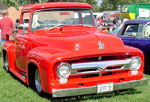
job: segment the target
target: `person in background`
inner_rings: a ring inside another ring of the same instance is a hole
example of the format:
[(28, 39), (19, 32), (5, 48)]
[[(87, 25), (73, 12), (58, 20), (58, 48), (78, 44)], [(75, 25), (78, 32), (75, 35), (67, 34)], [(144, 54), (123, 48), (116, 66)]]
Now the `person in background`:
[(2, 13), (1, 11), (0, 14), (0, 20), (3, 18)]
[[(2, 13), (1, 11), (0, 14), (0, 20), (3, 18)], [(0, 43), (1, 41), (1, 28), (0, 30)]]
[(102, 16), (97, 19), (97, 23), (100, 27), (102, 25), (103, 21), (103, 17)]
[(8, 17), (8, 11), (7, 10), (3, 10), (2, 15), (3, 17), (0, 21), (1, 37), (1, 44), (3, 45), (6, 40), (6, 34), (11, 34), (14, 28), (14, 24), (12, 20)]
[(119, 25), (116, 18), (113, 20), (114, 31), (117, 32), (119, 31)]
[(116, 25), (117, 23), (117, 18), (115, 17), (113, 21), (113, 24)]

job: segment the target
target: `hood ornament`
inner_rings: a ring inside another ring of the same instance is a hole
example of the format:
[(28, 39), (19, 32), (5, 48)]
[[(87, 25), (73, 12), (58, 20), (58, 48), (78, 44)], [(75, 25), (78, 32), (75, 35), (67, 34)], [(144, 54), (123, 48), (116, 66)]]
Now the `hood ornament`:
[(100, 50), (103, 50), (104, 48), (104, 43), (103, 43), (100, 41), (98, 41), (98, 46)]

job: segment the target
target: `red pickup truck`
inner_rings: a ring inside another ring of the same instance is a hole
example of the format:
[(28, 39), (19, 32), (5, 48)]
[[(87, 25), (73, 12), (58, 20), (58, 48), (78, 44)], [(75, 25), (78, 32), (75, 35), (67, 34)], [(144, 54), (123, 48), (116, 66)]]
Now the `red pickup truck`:
[[(10, 34), (6, 36), (6, 41), (2, 48), (3, 59), (6, 72), (12, 72), (26, 84), (35, 88), (38, 94), (42, 95), (45, 92), (50, 94), (54, 97), (65, 97), (70, 96), (90, 94), (97, 93), (97, 94), (136, 87), (137, 86), (141, 86), (147, 84), (147, 78), (143, 78), (144, 58), (142, 51), (132, 47), (125, 46), (121, 40), (117, 37), (108, 33), (100, 32), (98, 29), (93, 16), (91, 5), (83, 3), (58, 2), (56, 3), (36, 4), (25, 6), (22, 10), (20, 17), (17, 34), (13, 34), (13, 40)], [(28, 19), (29, 23), (24, 23), (22, 19)]]

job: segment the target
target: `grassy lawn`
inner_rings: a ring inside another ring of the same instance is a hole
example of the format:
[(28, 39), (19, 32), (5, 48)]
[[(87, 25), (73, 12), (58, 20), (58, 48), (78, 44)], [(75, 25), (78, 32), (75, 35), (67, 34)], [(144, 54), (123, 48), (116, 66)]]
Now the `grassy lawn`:
[(145, 75), (143, 76), (149, 78), (149, 82), (148, 85), (140, 87), (139, 87), (132, 89), (122, 91), (118, 91), (111, 93), (95, 95), (91, 95), (81, 96), (76, 97), (64, 98), (52, 99), (50, 95), (46, 95), (45, 97), (41, 97), (36, 94), (31, 88), (29, 88), (25, 85), (13, 75), (11, 74), (6, 73), (4, 69), (3, 68), (3, 64), (1, 58), (0, 59), (0, 102), (76, 102), (74, 101), (79, 102), (150, 102), (150, 75)]

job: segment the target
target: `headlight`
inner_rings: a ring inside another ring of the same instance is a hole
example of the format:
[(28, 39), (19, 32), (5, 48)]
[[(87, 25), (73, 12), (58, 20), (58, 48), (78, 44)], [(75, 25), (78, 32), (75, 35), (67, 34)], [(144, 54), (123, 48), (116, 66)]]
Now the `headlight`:
[(141, 58), (137, 56), (135, 57), (133, 57), (130, 64), (130, 68), (133, 70), (138, 70), (140, 68), (141, 64)]
[(61, 78), (68, 78), (69, 74), (70, 76), (71, 70), (71, 65), (68, 63), (63, 63), (59, 65), (57, 71), (58, 76)]

